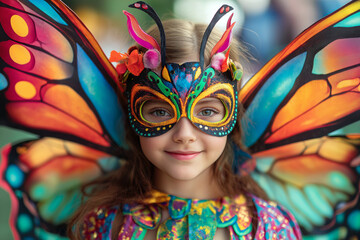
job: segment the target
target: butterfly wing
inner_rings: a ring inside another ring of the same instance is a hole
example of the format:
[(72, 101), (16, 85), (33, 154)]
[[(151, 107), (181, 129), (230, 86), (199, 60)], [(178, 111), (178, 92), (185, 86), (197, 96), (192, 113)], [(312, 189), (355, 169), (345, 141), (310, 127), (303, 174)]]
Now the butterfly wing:
[(38, 140), (24, 142), (11, 146), (4, 147), (0, 170), (3, 174), (0, 180), (0, 186), (9, 191), (13, 203), (10, 220), (10, 225), (16, 239), (62, 239), (66, 234), (66, 223), (81, 203), (81, 186), (110, 171), (120, 168), (121, 160), (106, 153), (77, 143), (51, 138), (42, 138)]
[(43, 138), (7, 147), (4, 150), (0, 168), (1, 186), (10, 192), (12, 200), (12, 213), (10, 221), (15, 239), (62, 239), (65, 234), (65, 223), (80, 203), (80, 187), (93, 179), (119, 167), (119, 160), (124, 154), (126, 147), (124, 136), (123, 122), (124, 116), (117, 97), (118, 87), (116, 83), (118, 75), (103, 53), (94, 38), (71, 10), (58, 0), (32, 0), (26, 1), (0, 0), (0, 123), (37, 134)]
[(0, 55), (1, 59), (0, 66), (0, 109), (1, 115), (0, 120), (2, 124), (32, 132), (42, 136), (51, 136), (77, 142), (105, 151), (114, 153), (120, 148), (125, 148), (123, 121), (123, 114), (117, 96), (117, 73), (107, 59), (93, 37), (72, 11), (67, 8), (63, 3), (57, 0), (51, 1), (40, 0), (34, 1), (12, 1), (0, 1), (0, 14), (1, 30)]
[[(355, 228), (359, 230), (359, 226), (351, 223), (350, 219), (355, 218), (359, 212), (359, 150), (360, 126), (360, 1), (354, 1), (331, 15), (323, 19), (306, 30), (262, 68), (241, 90), (239, 97), (246, 109), (242, 122), (244, 143), (251, 151), (256, 159), (256, 168), (252, 175), (272, 198), (287, 206), (294, 213), (306, 235), (320, 235), (337, 238), (341, 236), (350, 237)], [(340, 215), (347, 213), (346, 218), (341, 220)]]
[(359, 184), (360, 180), (359, 171), (360, 139), (351, 139), (343, 137), (324, 137), (306, 140), (285, 145), (259, 152), (254, 154), (256, 161), (256, 170), (252, 172), (252, 176), (261, 186), (267, 193), (270, 198), (274, 199), (289, 209), (295, 216), (305, 235), (325, 235), (333, 231), (337, 232), (337, 236), (329, 239), (345, 239), (344, 235), (350, 237), (350, 231), (357, 228), (358, 221), (349, 221), (349, 219), (356, 217), (359, 207)]
[[(240, 93), (240, 99), (247, 110), (243, 124), (245, 131), (245, 144), (256, 151), (283, 144), (282, 141), (291, 142), (309, 138), (309, 134), (313, 137), (323, 136), (330, 133), (358, 120), (360, 106), (359, 101), (359, 89), (360, 61), (359, 26), (357, 22), (360, 17), (358, 11), (360, 2), (356, 1), (314, 25), (304, 32), (260, 70), (244, 87)], [(247, 123), (246, 119), (252, 121)]]

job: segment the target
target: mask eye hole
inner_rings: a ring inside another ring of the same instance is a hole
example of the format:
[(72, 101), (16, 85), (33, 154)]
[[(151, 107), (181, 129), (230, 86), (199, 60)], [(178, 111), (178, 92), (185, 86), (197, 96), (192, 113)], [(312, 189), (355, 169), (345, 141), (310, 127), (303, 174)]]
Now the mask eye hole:
[(168, 102), (158, 99), (152, 99), (146, 101), (141, 105), (141, 109), (140, 112), (143, 119), (148, 122), (153, 123), (161, 123), (168, 122), (174, 118), (175, 114), (175, 112), (173, 108)]
[(168, 70), (166, 66), (164, 66), (162, 70), (162, 78), (169, 82), (171, 82)]
[(200, 100), (194, 107), (192, 115), (194, 117), (203, 121), (214, 123), (221, 122), (227, 115), (228, 114), (225, 106), (223, 102), (219, 98), (209, 97), (210, 98), (205, 98)]
[(158, 127), (157, 128), (172, 124), (176, 122), (178, 115), (177, 107), (170, 100), (162, 94), (149, 87), (150, 86), (134, 85), (131, 92), (130, 107), (134, 122), (140, 126), (148, 128)]
[[(235, 110), (235, 103), (234, 88), (231, 84), (225, 83), (218, 83), (211, 86), (205, 90), (198, 96), (195, 99), (188, 108), (188, 114), (193, 122), (198, 124), (217, 128), (225, 126), (233, 120), (232, 116), (234, 116)], [(204, 102), (205, 105), (209, 105), (209, 110), (212, 110), (212, 107), (214, 107), (213, 111), (201, 111), (202, 108), (200, 103)]]

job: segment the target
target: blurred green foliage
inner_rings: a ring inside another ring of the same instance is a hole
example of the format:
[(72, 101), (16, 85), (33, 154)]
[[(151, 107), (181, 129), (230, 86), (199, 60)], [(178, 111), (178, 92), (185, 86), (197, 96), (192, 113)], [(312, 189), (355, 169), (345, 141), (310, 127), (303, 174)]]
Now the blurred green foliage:
[[(126, 18), (122, 11), (126, 10), (134, 14), (143, 28), (145, 29), (154, 24), (153, 20), (146, 14), (138, 14), (141, 12), (128, 7), (128, 6), (137, 1), (131, 0), (104, 0), (100, 1), (96, 0), (75, 0), (77, 1), (69, 0), (63, 0), (69, 7), (75, 11), (78, 9), (83, 7), (95, 9), (109, 18), (115, 21), (123, 22), (126, 21)], [(163, 19), (173, 13), (173, 6), (175, 0), (149, 0), (145, 1), (154, 8), (161, 19)]]

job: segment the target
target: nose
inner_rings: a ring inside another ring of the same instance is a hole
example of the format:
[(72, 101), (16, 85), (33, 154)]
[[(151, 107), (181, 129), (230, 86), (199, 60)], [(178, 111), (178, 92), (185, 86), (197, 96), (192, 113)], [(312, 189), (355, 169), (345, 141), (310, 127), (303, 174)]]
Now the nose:
[(182, 117), (176, 124), (173, 128), (172, 130), (174, 131), (172, 137), (174, 142), (186, 144), (194, 142), (197, 140), (196, 133), (197, 129), (193, 125), (190, 120), (184, 117)]

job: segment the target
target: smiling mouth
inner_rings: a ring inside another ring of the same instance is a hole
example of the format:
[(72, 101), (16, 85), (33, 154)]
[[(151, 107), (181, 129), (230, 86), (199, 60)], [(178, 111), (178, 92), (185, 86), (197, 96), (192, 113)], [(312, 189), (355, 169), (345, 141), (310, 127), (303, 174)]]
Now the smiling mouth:
[(194, 158), (202, 152), (172, 152), (164, 151), (168, 154), (174, 158), (178, 160), (190, 160)]

